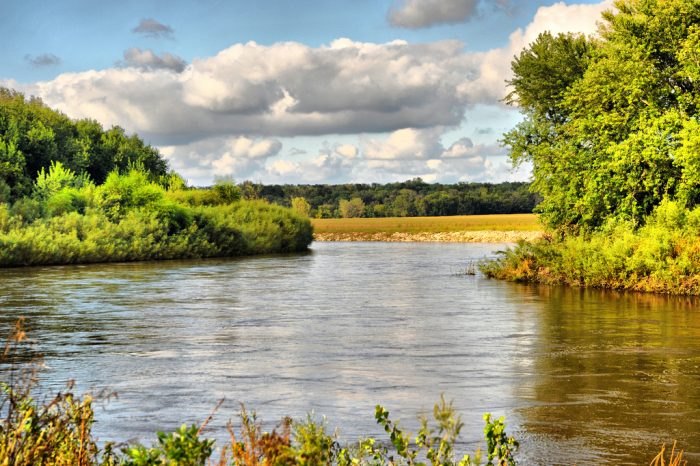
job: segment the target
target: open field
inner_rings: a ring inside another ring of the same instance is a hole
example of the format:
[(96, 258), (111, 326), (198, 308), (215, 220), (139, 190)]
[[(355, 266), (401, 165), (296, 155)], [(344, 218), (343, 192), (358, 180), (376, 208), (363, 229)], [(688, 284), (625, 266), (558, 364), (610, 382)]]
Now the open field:
[(431, 217), (354, 218), (340, 219), (312, 219), (315, 240), (320, 241), (434, 241), (457, 242), (508, 242), (520, 239), (533, 239), (541, 235), (542, 228), (534, 214), (506, 214), (502, 215), (486, 215)]

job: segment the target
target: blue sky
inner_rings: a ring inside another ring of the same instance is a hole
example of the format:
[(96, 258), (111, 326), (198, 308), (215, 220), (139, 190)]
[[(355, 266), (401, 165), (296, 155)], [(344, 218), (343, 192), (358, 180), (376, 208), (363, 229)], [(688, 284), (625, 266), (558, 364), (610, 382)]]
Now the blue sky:
[(118, 124), (158, 147), (173, 167), (195, 185), (209, 184), (216, 175), (273, 183), (389, 182), (420, 176), (432, 182), (524, 180), (529, 176), (528, 166), (512, 172), (499, 141), (501, 134), (519, 121), (518, 111), (501, 105), (512, 56), (544, 30), (595, 33), (595, 21), (610, 2), (590, 1), (569, 2), (497, 0), (254, 0), (139, 0), (6, 1), (0, 23), (5, 39), (0, 44), (0, 84), (36, 96), (74, 118), (94, 118), (107, 127)]

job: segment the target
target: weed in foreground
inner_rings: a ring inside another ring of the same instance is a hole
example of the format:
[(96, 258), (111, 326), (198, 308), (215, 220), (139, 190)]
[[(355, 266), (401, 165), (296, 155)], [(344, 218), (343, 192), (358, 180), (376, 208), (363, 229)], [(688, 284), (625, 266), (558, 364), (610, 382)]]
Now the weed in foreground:
[(687, 466), (687, 461), (682, 459), (683, 455), (683, 450), (676, 451), (676, 444), (675, 440), (672, 448), (667, 463), (665, 459), (665, 454), (666, 446), (667, 445), (663, 444), (660, 451), (650, 464), (650, 466)]

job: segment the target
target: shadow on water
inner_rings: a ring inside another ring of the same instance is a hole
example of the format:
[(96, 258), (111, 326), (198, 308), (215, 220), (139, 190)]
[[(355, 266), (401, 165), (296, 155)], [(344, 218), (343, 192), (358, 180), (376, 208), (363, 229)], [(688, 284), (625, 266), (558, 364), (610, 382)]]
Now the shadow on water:
[(528, 404), (516, 410), (521, 429), (525, 431), (524, 454), (549, 464), (648, 464), (663, 442), (670, 444), (676, 439), (690, 461), (698, 461), (700, 449), (700, 316), (698, 299), (558, 287), (513, 286), (508, 290), (519, 299), (536, 304), (537, 310), (526, 317), (538, 320), (537, 341), (532, 348), (532, 368), (515, 388), (516, 397)]

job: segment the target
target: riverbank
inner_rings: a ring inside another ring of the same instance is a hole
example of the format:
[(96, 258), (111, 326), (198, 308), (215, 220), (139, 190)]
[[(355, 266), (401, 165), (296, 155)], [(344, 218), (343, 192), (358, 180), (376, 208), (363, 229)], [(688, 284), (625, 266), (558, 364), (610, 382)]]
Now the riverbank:
[(539, 231), (518, 231), (510, 230), (506, 231), (484, 230), (477, 231), (439, 232), (421, 232), (417, 233), (395, 232), (381, 232), (371, 233), (363, 232), (341, 233), (314, 233), (314, 241), (333, 242), (369, 241), (374, 242), (440, 242), (463, 243), (498, 243), (517, 242), (522, 240), (533, 241), (541, 238), (543, 233)]
[(560, 237), (547, 237), (531, 242), (521, 242), (496, 260), (481, 265), (481, 270), (489, 277), (518, 282), (522, 282), (648, 292), (677, 295), (700, 295), (700, 209), (688, 210), (673, 202), (663, 202), (647, 219), (647, 223), (637, 229), (632, 222), (610, 222), (600, 231)]
[(402, 217), (323, 219), (312, 219), (315, 241), (368, 241), (391, 242), (464, 242), (487, 243), (514, 242), (521, 240), (532, 241), (541, 237), (543, 232), (535, 214), (498, 214), (496, 215), (448, 216), (442, 217)]

